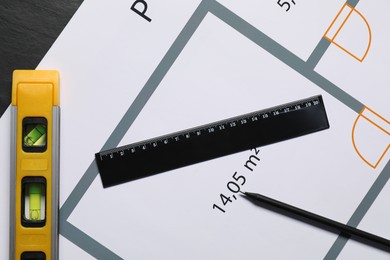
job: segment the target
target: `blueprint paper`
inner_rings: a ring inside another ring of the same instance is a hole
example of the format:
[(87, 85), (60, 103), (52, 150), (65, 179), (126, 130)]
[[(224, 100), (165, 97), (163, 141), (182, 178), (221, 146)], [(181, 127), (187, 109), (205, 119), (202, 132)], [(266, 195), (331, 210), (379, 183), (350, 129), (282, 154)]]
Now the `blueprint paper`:
[[(147, 13), (153, 20), (149, 22), (130, 10), (130, 2), (85, 1), (39, 66), (40, 69), (55, 68), (61, 70), (61, 205), (60, 258), (185, 259), (235, 259), (244, 257), (248, 259), (319, 259), (338, 256), (342, 259), (388, 258), (389, 254), (350, 240), (338, 251), (343, 242), (336, 235), (254, 206), (237, 194), (237, 199), (224, 206), (219, 195), (234, 196), (227, 186), (235, 172), (247, 178), (240, 190), (256, 192), (390, 239), (390, 231), (387, 227), (389, 190), (388, 179), (390, 175), (388, 145), (389, 96), (387, 75), (384, 71), (389, 65), (389, 53), (384, 42), (390, 42), (390, 36), (384, 26), (388, 20), (384, 6), (388, 6), (387, 1), (356, 1), (347, 5), (339, 1), (324, 1), (320, 4), (304, 1), (291, 2), (289, 11), (274, 2), (244, 1), (239, 3), (231, 1), (171, 1), (148, 1)], [(93, 159), (96, 152), (245, 113), (270, 107), (319, 94), (323, 97), (331, 129), (283, 142), (248, 151), (189, 166), (104, 190)], [(360, 61), (365, 51), (354, 45), (354, 32), (361, 37), (360, 12), (369, 23), (372, 38), (367, 55)], [(323, 37), (341, 9), (351, 15), (332, 42)], [(254, 153), (259, 159), (250, 171), (243, 166)], [(353, 144), (353, 137), (363, 157), (359, 156)], [(214, 203), (224, 208), (225, 213), (213, 208)], [(367, 202), (367, 194), (375, 197), (373, 202)]]

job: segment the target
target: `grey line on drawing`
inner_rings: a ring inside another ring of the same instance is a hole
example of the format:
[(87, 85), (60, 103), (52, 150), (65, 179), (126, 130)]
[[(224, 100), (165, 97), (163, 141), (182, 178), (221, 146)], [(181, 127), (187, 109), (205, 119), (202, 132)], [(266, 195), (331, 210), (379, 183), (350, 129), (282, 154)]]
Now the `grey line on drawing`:
[(110, 259), (114, 260), (119, 259), (123, 259), (88, 235), (67, 221), (61, 221), (61, 231), (62, 229), (61, 235), (71, 241), (82, 249), (89, 254), (97, 259)]
[(332, 43), (323, 37), (321, 39), (314, 50), (311, 54), (306, 62), (308, 67), (313, 70), (315, 70), (314, 69), (330, 45)]

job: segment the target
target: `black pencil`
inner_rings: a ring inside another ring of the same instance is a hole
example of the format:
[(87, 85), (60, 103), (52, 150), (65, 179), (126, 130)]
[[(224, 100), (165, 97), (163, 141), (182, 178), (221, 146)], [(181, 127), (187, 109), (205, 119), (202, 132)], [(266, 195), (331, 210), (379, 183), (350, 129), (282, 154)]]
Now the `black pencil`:
[[(356, 228), (333, 220), (313, 213), (273, 199), (256, 193), (246, 192), (240, 192), (252, 201), (256, 202), (260, 202), (266, 206), (271, 206), (280, 210), (297, 215), (298, 217), (302, 217), (308, 220), (310, 220), (326, 226), (326, 227), (334, 229), (341, 232), (339, 233), (349, 235), (352, 239), (355, 235), (356, 238), (362, 238), (358, 241), (365, 242), (371, 242), (368, 244), (372, 245), (372, 242), (377, 243), (390, 249), (390, 240), (378, 236), (364, 231)], [(256, 203), (259, 206), (263, 206), (258, 204)], [(363, 241), (360, 240), (363, 239)]]

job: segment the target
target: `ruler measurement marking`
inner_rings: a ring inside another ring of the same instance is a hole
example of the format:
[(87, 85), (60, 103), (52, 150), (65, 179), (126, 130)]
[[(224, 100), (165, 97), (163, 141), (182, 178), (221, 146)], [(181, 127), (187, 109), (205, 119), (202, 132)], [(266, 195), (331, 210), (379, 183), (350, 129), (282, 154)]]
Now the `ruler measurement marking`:
[[(285, 106), (277, 107), (273, 110), (267, 111), (268, 109), (258, 111), (248, 114), (232, 118), (217, 122), (219, 124), (208, 124), (194, 128), (192, 128), (197, 130), (193, 131), (189, 131), (193, 129), (186, 130), (172, 134), (170, 134), (139, 142), (125, 146), (108, 150), (106, 151), (100, 152), (100, 161), (104, 160), (104, 155), (110, 155), (110, 158), (113, 159), (115, 154), (122, 151), (127, 150), (131, 150), (132, 153), (136, 153), (138, 148), (142, 150), (146, 150), (146, 145), (154, 143), (157, 145), (151, 147), (154, 148), (159, 147), (158, 142), (165, 144), (171, 143), (169, 140), (175, 139), (175, 141), (180, 141), (180, 135), (185, 136), (187, 139), (192, 138), (191, 133), (195, 134), (195, 136), (201, 136), (202, 132), (214, 133), (216, 129), (221, 131), (226, 129), (225, 126), (232, 128), (239, 126), (242, 126), (248, 123), (248, 119), (252, 118), (251, 122), (256, 122), (257, 120), (253, 120), (253, 118), (258, 118), (259, 115), (260, 119), (268, 119), (282, 114), (296, 111), (302, 109), (302, 105), (306, 108), (320, 104), (319, 97), (311, 100), (306, 100), (300, 104), (295, 104), (288, 106), (288, 104)], [(159, 139), (163, 137), (163, 139)]]

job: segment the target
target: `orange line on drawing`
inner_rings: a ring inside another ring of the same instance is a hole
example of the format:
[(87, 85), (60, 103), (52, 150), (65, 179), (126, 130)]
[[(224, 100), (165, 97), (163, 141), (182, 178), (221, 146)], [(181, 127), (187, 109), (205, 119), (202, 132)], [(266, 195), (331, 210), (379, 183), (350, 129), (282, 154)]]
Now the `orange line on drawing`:
[(330, 42), (332, 42), (332, 40), (325, 35), (323, 37)]
[(365, 115), (361, 115), (361, 116), (371, 123), (377, 127), (381, 130), (385, 132), (386, 134), (390, 135), (390, 132), (387, 131), (377, 124), (367, 117)]
[(390, 144), (389, 144), (375, 164), (370, 163), (369, 161), (364, 158), (364, 157), (359, 151), (356, 145), (355, 140), (355, 130), (358, 120), (362, 117), (370, 122), (383, 131), (389, 135), (390, 135), (390, 133), (385, 130), (381, 127), (379, 126), (371, 120), (367, 118), (367, 117), (363, 115), (364, 110), (366, 109), (370, 111), (380, 118), (389, 123), (389, 121), (385, 119), (381, 116), (375, 112), (371, 109), (365, 106), (361, 111), (355, 120), (352, 130), (352, 140), (353, 146), (355, 150), (358, 155), (366, 164), (375, 169), (379, 164), (389, 149), (390, 148)]
[(364, 108), (370, 111), (370, 112), (374, 114), (381, 119), (387, 123), (390, 124), (390, 121), (388, 120), (387, 120), (379, 114), (373, 110), (367, 107)]
[(361, 159), (368, 165), (373, 168), (375, 168), (375, 166), (366, 160), (363, 156), (359, 151), (356, 145), (355, 140), (355, 130), (357, 123), (360, 118), (363, 111), (364, 111), (365, 107), (364, 107), (355, 120), (352, 130), (352, 140), (353, 146), (356, 152)]
[[(372, 35), (370, 26), (365, 17), (357, 10), (353, 7), (347, 3), (345, 3), (326, 31), (323, 37), (329, 41), (334, 44), (342, 50), (347, 53), (360, 62), (364, 60), (368, 53), (371, 47)], [(369, 37), (368, 41), (368, 45), (363, 56), (360, 58), (358, 57), (336, 42), (335, 39), (336, 37), (344, 26), (346, 22), (349, 18), (351, 16), (352, 12), (356, 12), (363, 20), (368, 30), (368, 37)], [(351, 9), (346, 17), (336, 32), (333, 36), (332, 39), (327, 36), (328, 33), (346, 6), (347, 6)]]
[(348, 19), (354, 10), (353, 7), (352, 7), (348, 4), (347, 3), (343, 6), (347, 6), (351, 8), (351, 9), (348, 14), (347, 16), (342, 23), (336, 32), (332, 39), (332, 42), (334, 42), (335, 37), (336, 37), (342, 28), (345, 24)]
[(328, 28), (325, 33), (323, 37), (324, 37), (330, 41), (333, 41), (330, 39), (326, 36), (328, 32), (329, 32), (331, 28), (334, 24), (342, 12), (346, 5), (345, 3), (338, 13)]
[(389, 149), (390, 147), (390, 143), (382, 154), (380, 158), (378, 160), (374, 168), (376, 168), (385, 155)]
[(360, 61), (362, 62), (365, 58), (368, 53), (369, 50), (371, 46), (372, 35), (370, 26), (367, 20), (366, 19), (358, 10), (354, 9), (355, 12), (362, 18), (366, 25), (368, 30), (369, 36), (369, 41), (368, 46), (365, 53), (361, 59)]
[(334, 41), (331, 42), (334, 44), (342, 50), (347, 53), (354, 58), (360, 62), (362, 62), (362, 59), (359, 58), (355, 55), (346, 49), (336, 42)]

